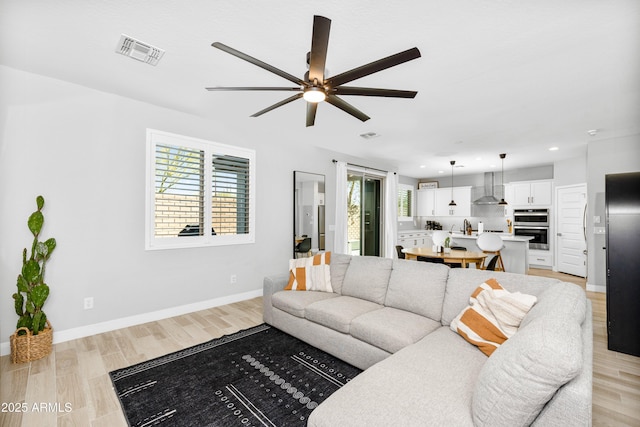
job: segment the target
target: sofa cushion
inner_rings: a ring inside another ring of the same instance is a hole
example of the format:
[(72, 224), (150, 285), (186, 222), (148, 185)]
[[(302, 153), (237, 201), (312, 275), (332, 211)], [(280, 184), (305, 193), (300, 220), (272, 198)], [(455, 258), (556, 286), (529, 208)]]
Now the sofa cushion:
[(352, 256), (343, 254), (332, 253), (331, 258), (331, 263), (330, 274), (332, 287), (334, 292), (340, 294), (342, 293), (342, 287), (345, 275), (348, 268), (351, 262)]
[(330, 396), (313, 411), (308, 422), (308, 426), (385, 426), (414, 425), (472, 427), (471, 402), (474, 384), (483, 365), (489, 359), (448, 328), (441, 327), (416, 343), (401, 350), (366, 370)]
[(441, 320), (442, 305), (444, 297), (448, 274), (450, 269), (444, 265), (429, 263), (404, 260), (394, 260), (385, 301), (386, 306), (397, 308), (421, 315), (437, 321)]
[(331, 252), (323, 252), (310, 257), (291, 259), (289, 262), (289, 280), (285, 290), (311, 290), (327, 292), (334, 292), (331, 285), (330, 266)]
[(341, 291), (342, 295), (346, 295), (380, 304), (384, 303), (392, 267), (392, 260), (384, 258), (369, 256), (352, 257), (344, 278)]
[(394, 353), (407, 346), (416, 342), (431, 332), (441, 327), (440, 323), (430, 319), (410, 312), (389, 307), (385, 307), (379, 310), (371, 311), (355, 318), (351, 323), (350, 334), (354, 337), (384, 350), (390, 353)]
[(477, 347), (485, 354), (489, 356), (503, 343), (517, 332), (523, 318), (538, 299), (534, 296), (518, 292), (512, 293), (504, 289), (495, 279), (491, 278), (482, 283), (472, 294), (470, 298), (470, 305), (464, 309), (451, 323), (450, 328), (459, 334), (466, 340)]
[(349, 333), (350, 329), (351, 323), (355, 318), (367, 312), (383, 308), (383, 306), (364, 300), (347, 296), (338, 296), (338, 297), (315, 302), (307, 306), (305, 310), (305, 318), (313, 322), (343, 333)]
[(526, 325), (537, 318), (544, 317), (551, 315), (560, 315), (567, 316), (579, 324), (583, 324), (587, 309), (587, 300), (585, 290), (577, 285), (566, 282), (560, 282), (551, 287), (547, 288), (540, 296), (538, 302), (525, 317), (522, 322), (522, 326)]
[(541, 294), (551, 287), (561, 282), (556, 279), (510, 273), (471, 269), (452, 269), (449, 271), (442, 312), (442, 324), (446, 326), (468, 305), (468, 301), (469, 296), (479, 284), (493, 277), (497, 279), (503, 286), (511, 292), (517, 291), (536, 296), (540, 299)]
[(581, 328), (579, 324), (567, 316), (550, 315), (545, 317), (539, 317), (521, 327), (517, 333), (493, 353), (481, 371), (473, 395), (472, 410), (474, 422), (478, 426), (520, 426), (529, 425), (561, 386), (578, 375), (582, 367), (583, 359)]
[(279, 291), (272, 295), (272, 306), (297, 317), (304, 318), (305, 314), (305, 310), (307, 306), (318, 301), (335, 298), (340, 295), (333, 293), (312, 291), (304, 292)]

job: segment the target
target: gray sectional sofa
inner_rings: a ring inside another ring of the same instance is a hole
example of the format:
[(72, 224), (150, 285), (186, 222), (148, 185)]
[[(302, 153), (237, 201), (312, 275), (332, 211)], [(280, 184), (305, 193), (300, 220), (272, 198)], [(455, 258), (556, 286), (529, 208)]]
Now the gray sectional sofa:
[[(364, 370), (360, 375), (332, 395), (315, 409), (308, 421), (308, 426), (514, 426), (525, 425), (569, 427), (591, 425), (592, 365), (592, 318), (590, 302), (579, 286), (553, 279), (472, 269), (451, 269), (443, 265), (412, 261), (332, 254), (331, 267), (333, 293), (309, 291), (285, 291), (288, 274), (264, 278), (264, 321)], [(523, 319), (519, 330), (489, 357), (449, 328), (450, 323), (469, 303), (469, 297), (479, 284), (493, 276), (506, 290), (536, 295), (539, 300)]]

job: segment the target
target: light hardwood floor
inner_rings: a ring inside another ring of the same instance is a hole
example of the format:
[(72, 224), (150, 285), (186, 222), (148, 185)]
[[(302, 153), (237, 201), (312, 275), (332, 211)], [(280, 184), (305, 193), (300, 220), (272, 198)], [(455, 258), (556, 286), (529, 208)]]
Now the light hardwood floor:
[[(54, 345), (54, 353), (44, 359), (26, 364), (13, 365), (7, 355), (0, 358), (0, 401), (7, 410), (10, 403), (27, 403), (28, 412), (0, 412), (0, 427), (78, 426), (107, 427), (127, 426), (109, 378), (108, 372), (262, 323), (261, 297), (250, 300)], [(604, 294), (586, 292), (594, 307), (593, 426), (640, 426), (640, 358), (608, 351), (606, 347), (606, 315)], [(530, 274), (554, 277), (573, 282), (585, 287), (585, 279), (544, 270), (531, 270)], [(34, 411), (35, 403), (41, 411)], [(41, 408), (40, 402), (48, 406)]]

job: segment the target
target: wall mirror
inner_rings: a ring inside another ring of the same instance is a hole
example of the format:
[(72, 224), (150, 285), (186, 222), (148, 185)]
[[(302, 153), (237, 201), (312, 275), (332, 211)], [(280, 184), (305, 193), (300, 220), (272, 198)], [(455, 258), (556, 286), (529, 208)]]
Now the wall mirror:
[(294, 171), (294, 198), (293, 196), (294, 219), (293, 254), (294, 258), (309, 256), (313, 253), (325, 250), (325, 175), (296, 171)]

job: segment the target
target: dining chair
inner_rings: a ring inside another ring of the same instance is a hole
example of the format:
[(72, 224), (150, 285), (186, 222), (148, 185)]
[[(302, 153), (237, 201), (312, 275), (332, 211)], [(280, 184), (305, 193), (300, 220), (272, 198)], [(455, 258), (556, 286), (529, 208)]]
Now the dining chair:
[(492, 259), (487, 267), (483, 267), (484, 270), (505, 271), (504, 265), (501, 256), (501, 250), (504, 246), (503, 240), (498, 234), (492, 233), (481, 233), (478, 237), (476, 244), (484, 253), (493, 254), (495, 261)]
[(395, 246), (397, 253), (398, 259), (406, 259), (405, 253), (403, 251), (402, 253), (403, 246), (401, 245), (397, 245)]
[(416, 257), (417, 261), (433, 263), (442, 264), (444, 264), (444, 259), (440, 258), (425, 257), (421, 256), (418, 256)]
[(450, 233), (448, 231), (442, 230), (437, 230), (432, 233), (432, 240), (434, 245), (440, 246), (444, 246), (444, 243), (447, 237), (450, 237)]
[(310, 255), (311, 247), (311, 238), (309, 237), (305, 237), (295, 248), (296, 258), (297, 258), (301, 257), (298, 255), (302, 255), (306, 257)]

